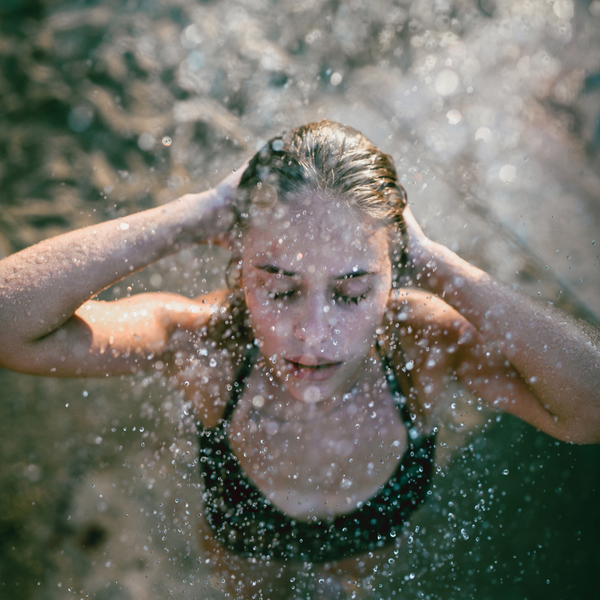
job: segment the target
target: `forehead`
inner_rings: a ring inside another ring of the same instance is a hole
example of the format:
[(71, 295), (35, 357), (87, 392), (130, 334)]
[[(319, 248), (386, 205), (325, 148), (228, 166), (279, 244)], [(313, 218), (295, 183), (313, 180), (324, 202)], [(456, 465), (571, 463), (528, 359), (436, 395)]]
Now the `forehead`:
[(389, 258), (387, 228), (361, 211), (351, 209), (340, 199), (326, 199), (316, 194), (278, 204), (269, 211), (255, 217), (244, 235), (244, 260), (253, 264), (273, 262), (282, 268), (300, 271), (309, 267), (313, 270), (325, 271), (333, 274), (337, 271), (348, 273), (355, 267), (374, 269)]

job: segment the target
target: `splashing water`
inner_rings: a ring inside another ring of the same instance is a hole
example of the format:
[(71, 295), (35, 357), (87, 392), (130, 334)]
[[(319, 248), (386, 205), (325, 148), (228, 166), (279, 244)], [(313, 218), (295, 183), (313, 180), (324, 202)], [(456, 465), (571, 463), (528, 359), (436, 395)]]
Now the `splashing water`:
[[(6, 64), (0, 98), (3, 196), (0, 214), (0, 257), (55, 234), (164, 203), (185, 193), (206, 189), (243, 162), (258, 144), (285, 128), (325, 117), (343, 121), (362, 131), (393, 157), (415, 212), (431, 236), (499, 278), (589, 318), (600, 317), (598, 282), (598, 191), (599, 2), (409, 2), (224, 2), (82, 3), (42, 0), (29, 10), (22, 0), (0, 7), (0, 36)], [(222, 579), (199, 530), (202, 490), (198, 473), (197, 426), (191, 409), (174, 390), (161, 364), (151, 372), (109, 381), (64, 381), (37, 379), (3, 372), (2, 427), (0, 571), (9, 597), (36, 598), (57, 592), (150, 597), (156, 589), (201, 598), (218, 597)], [(384, 549), (350, 586), (307, 564), (284, 574), (290, 593), (330, 594), (383, 597), (506, 597), (508, 591), (523, 597), (591, 597), (590, 547), (599, 529), (594, 488), (600, 462), (593, 448), (561, 447), (508, 418), (497, 419), (458, 391), (456, 404), (438, 439), (438, 469), (431, 495), (392, 549)], [(192, 248), (162, 262), (102, 293), (103, 300), (159, 289), (194, 296), (223, 285), (227, 254)], [(266, 435), (281, 435), (282, 424), (272, 419), (263, 425)], [(350, 497), (354, 482), (344, 475), (338, 484)], [(257, 568), (254, 589), (266, 586), (266, 576)], [(256, 393), (251, 404), (261, 410), (266, 399)], [(221, 368), (214, 358), (206, 365)]]

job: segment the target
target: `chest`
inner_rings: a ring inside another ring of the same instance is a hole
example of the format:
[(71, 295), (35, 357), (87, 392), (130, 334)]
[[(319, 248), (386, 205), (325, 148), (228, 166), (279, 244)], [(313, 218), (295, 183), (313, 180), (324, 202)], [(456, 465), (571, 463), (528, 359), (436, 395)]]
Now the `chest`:
[(282, 421), (270, 418), (253, 409), (252, 404), (242, 398), (232, 416), (228, 434), (229, 444), (246, 474), (258, 489), (279, 508), (289, 515), (297, 518), (324, 517), (351, 512), (371, 497), (393, 476), (407, 447), (407, 431), (390, 391), (386, 389), (375, 397), (358, 396), (349, 403), (314, 421)]

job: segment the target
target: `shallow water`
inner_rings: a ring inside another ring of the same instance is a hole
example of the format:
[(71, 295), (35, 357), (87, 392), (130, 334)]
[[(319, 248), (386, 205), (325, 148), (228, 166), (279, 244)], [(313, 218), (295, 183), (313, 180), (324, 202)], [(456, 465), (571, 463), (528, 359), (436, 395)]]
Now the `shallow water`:
[[(0, 86), (0, 183), (0, 257), (62, 231), (163, 203), (189, 190), (208, 188), (281, 129), (326, 116), (355, 126), (394, 157), (415, 212), (428, 234), (503, 280), (597, 322), (600, 318), (599, 226), (600, 2), (349, 1), (195, 2), (189, 0), (79, 2), (54, 0), (11, 0), (0, 7), (0, 53), (3, 59)], [(184, 406), (159, 375), (106, 380), (59, 381), (0, 372), (0, 504), (0, 587), (2, 597), (30, 599), (83, 598), (223, 597), (219, 580), (206, 565), (196, 525), (200, 494), (195, 435)], [(597, 594), (598, 485), (600, 450), (558, 443), (510, 417), (473, 411), (463, 402), (443, 430), (433, 496), (413, 520), (395, 560), (372, 575), (373, 597), (442, 598), (590, 598)], [(169, 289), (192, 295), (219, 285), (226, 257), (188, 250), (103, 293), (109, 299), (148, 289)]]

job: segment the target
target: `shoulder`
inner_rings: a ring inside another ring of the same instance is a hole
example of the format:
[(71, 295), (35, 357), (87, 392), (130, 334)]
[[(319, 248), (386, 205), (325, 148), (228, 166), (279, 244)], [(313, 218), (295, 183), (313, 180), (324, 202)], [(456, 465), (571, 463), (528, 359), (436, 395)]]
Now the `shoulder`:
[(197, 306), (202, 307), (202, 312), (207, 316), (203, 321), (190, 324), (180, 323), (172, 336), (171, 350), (173, 359), (170, 363), (172, 382), (181, 389), (186, 399), (191, 402), (195, 413), (206, 428), (218, 424), (229, 397), (231, 388), (252, 341), (251, 330), (246, 322), (246, 313), (245, 304), (225, 290), (219, 290), (190, 300)]
[(389, 305), (384, 330), (384, 348), (397, 377), (401, 381), (408, 396), (412, 410), (425, 428), (430, 429), (434, 424), (446, 401), (456, 374), (456, 363), (461, 340), (471, 326), (463, 316), (438, 297), (420, 290), (402, 289), (394, 292)]
[(170, 306), (171, 311), (170, 318), (173, 332), (171, 338), (170, 347), (171, 351), (183, 351), (187, 348), (191, 350), (201, 341), (213, 348), (223, 345), (230, 345), (229, 342), (237, 340), (241, 337), (247, 337), (247, 329), (244, 304), (227, 290), (216, 290), (177, 304), (173, 302)]
[(426, 339), (436, 343), (450, 342), (461, 335), (462, 330), (469, 326), (469, 322), (455, 309), (450, 306), (442, 299), (434, 295), (420, 290), (402, 289), (395, 291), (388, 306), (387, 321), (387, 327), (389, 331), (394, 332), (408, 344), (412, 341), (416, 342), (420, 339)]

